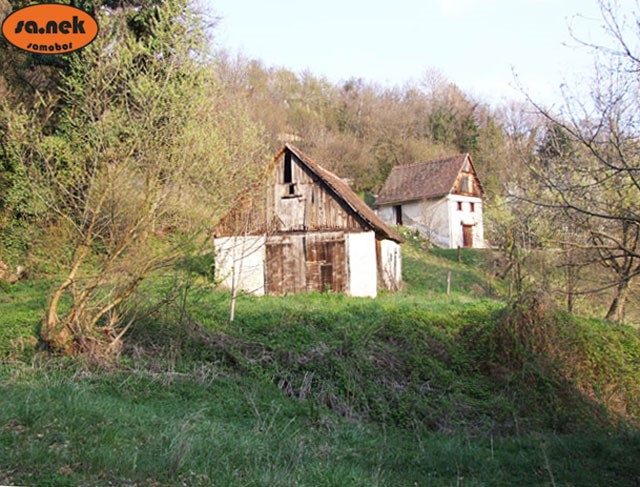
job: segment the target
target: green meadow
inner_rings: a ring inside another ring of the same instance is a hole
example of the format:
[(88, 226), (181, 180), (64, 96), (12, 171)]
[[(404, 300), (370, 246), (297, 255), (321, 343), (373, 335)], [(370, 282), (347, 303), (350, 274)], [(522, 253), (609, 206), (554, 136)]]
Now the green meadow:
[[(505, 285), (490, 277), (491, 253), (483, 251), (448, 252), (421, 249), (420, 242), (407, 242), (404, 253), (406, 290), (369, 300), (330, 294), (265, 297), (239, 296), (234, 322), (228, 322), (229, 295), (196, 278), (171, 304), (153, 309), (128, 333), (121, 357), (106, 363), (49, 356), (38, 349), (36, 336), (51, 282), (38, 276), (0, 290), (0, 350), (4, 358), (0, 370), (0, 485), (71, 486), (345, 485), (434, 486), (518, 485), (581, 486), (604, 485), (637, 486), (640, 481), (640, 433), (640, 338), (635, 328), (566, 314), (535, 292), (507, 304)], [(143, 291), (149, 298), (167, 293), (182, 276), (164, 276), (146, 285)], [(449, 275), (452, 292), (446, 292)]]

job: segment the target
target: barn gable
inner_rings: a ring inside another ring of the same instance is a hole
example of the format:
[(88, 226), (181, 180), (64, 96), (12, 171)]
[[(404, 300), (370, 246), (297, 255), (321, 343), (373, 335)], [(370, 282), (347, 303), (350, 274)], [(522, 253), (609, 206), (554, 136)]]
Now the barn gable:
[(216, 234), (220, 236), (236, 235), (240, 233), (254, 235), (265, 233), (270, 234), (285, 232), (346, 230), (347, 231), (374, 231), (378, 239), (388, 239), (400, 243), (402, 238), (377, 216), (374, 211), (354, 193), (348, 185), (333, 173), (324, 168), (297, 148), (287, 143), (274, 157), (269, 176), (263, 183), (249, 192), (221, 222), (216, 230)]
[(276, 159), (272, 182), (272, 207), (274, 212), (278, 217), (275, 230), (280, 232), (316, 230), (345, 230), (362, 231), (368, 229), (369, 225), (357, 212), (352, 210), (331, 188), (316, 167), (311, 166), (295, 153), (285, 149)]

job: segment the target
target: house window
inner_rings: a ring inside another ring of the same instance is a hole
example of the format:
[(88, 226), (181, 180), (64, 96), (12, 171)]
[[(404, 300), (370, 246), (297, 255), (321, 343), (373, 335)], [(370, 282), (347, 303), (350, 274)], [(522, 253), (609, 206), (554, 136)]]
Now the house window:
[(285, 153), (284, 164), (284, 173), (283, 182), (284, 184), (288, 184), (292, 183), (292, 167), (291, 154), (288, 152)]
[(457, 209), (458, 211), (462, 211), (462, 202), (458, 201), (457, 204)]
[(475, 204), (474, 202), (470, 202), (470, 212), (475, 212)]
[(402, 214), (402, 209), (401, 205), (395, 205), (394, 208), (395, 224), (398, 225), (403, 225)]

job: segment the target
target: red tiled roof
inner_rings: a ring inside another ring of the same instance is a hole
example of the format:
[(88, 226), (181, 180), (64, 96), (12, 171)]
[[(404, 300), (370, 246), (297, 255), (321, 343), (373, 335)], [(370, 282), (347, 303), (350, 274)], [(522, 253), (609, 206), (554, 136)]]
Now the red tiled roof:
[(452, 190), (457, 177), (470, 154), (466, 153), (450, 157), (407, 165), (394, 166), (378, 196), (377, 204), (381, 205), (401, 202), (434, 198), (449, 194)]
[(385, 223), (376, 214), (343, 180), (333, 173), (324, 168), (297, 148), (291, 144), (287, 143), (278, 153), (273, 160), (279, 159), (287, 149), (294, 154), (303, 164), (321, 180), (363, 220), (374, 230), (376, 234), (388, 239), (401, 243), (403, 239)]

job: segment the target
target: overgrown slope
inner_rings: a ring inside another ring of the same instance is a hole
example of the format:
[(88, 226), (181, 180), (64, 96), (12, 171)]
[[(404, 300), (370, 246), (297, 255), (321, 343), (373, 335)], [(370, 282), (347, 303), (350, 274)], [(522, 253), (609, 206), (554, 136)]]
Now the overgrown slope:
[[(7, 453), (0, 462), (0, 481), (35, 485), (74, 485), (88, 478), (88, 485), (176, 485), (415, 485), (449, 485), (464, 482), (468, 485), (497, 485), (559, 483), (578, 485), (635, 485), (640, 442), (637, 432), (640, 407), (640, 338), (633, 328), (561, 314), (542, 294), (528, 295), (508, 306), (501, 298), (502, 284), (487, 277), (493, 256), (482, 252), (455, 252), (425, 251), (418, 240), (405, 246), (406, 291), (372, 300), (325, 294), (238, 299), (236, 321), (227, 323), (228, 295), (197, 285), (172, 304), (151, 314), (131, 332), (123, 358), (105, 368), (51, 359), (34, 351), (32, 342), (46, 297), (46, 283), (23, 282), (4, 290), (0, 302), (1, 346), (6, 358), (0, 376), (0, 445)], [(174, 280), (158, 280), (144, 291), (158, 295), (175, 286)], [(451, 295), (446, 295), (446, 277), (451, 272)]]

